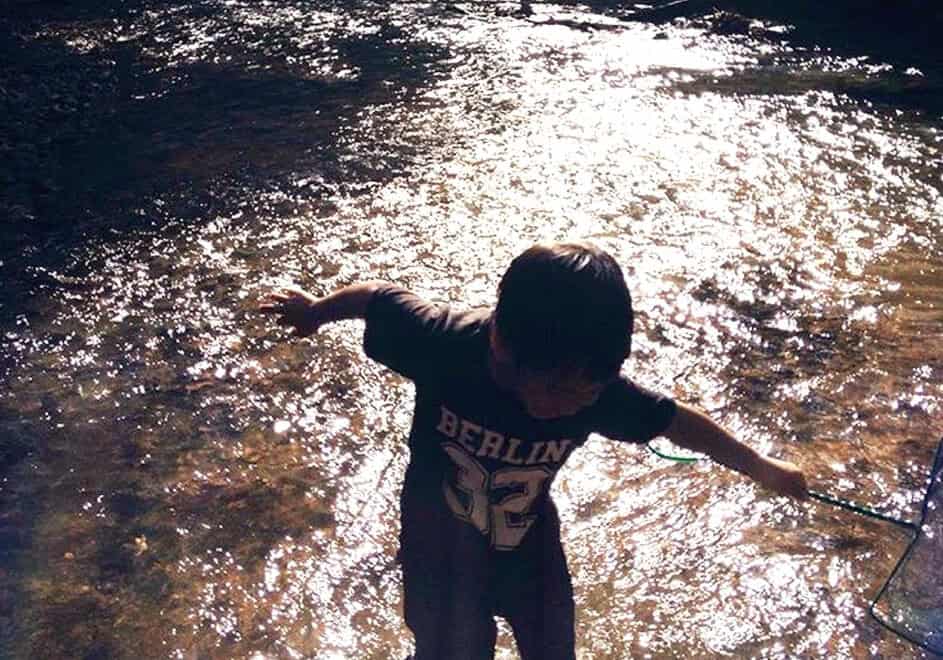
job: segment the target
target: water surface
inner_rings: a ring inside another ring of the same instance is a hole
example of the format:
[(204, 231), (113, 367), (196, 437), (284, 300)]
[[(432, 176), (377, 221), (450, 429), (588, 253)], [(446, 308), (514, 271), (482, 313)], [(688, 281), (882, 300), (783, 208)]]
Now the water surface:
[[(815, 488), (912, 518), (940, 428), (941, 362), (941, 121), (934, 114), (893, 102), (895, 93), (936, 74), (791, 43), (788, 28), (767, 22), (749, 34), (716, 34), (717, 17), (665, 25), (626, 22), (591, 8), (538, 5), (530, 17), (499, 5), (249, 3), (146, 3), (114, 17), (83, 16), (47, 22), (29, 38), (91, 58), (125, 52), (120, 112), (76, 141), (56, 218), (40, 217), (62, 227), (37, 244), (30, 232), (13, 230), (3, 258), (3, 434), (16, 447), (3, 480), (2, 531), (12, 550), (3, 563), (4, 635), (15, 658), (390, 658), (408, 654), (396, 561), (397, 503), (412, 403), (412, 387), (362, 356), (360, 324), (339, 323), (310, 340), (290, 340), (253, 308), (269, 288), (291, 281), (323, 293), (359, 279), (390, 279), (458, 307), (491, 305), (500, 272), (519, 251), (537, 240), (589, 239), (611, 251), (625, 267), (640, 320), (628, 371), (640, 382), (707, 409), (750, 445), (803, 466)], [(577, 594), (579, 657), (922, 657), (868, 618), (865, 609), (903, 549), (907, 537), (886, 525), (818, 504), (798, 504), (774, 496), (716, 465), (674, 465), (640, 449), (595, 438), (574, 456), (555, 484)], [(503, 628), (498, 657), (517, 657)]]

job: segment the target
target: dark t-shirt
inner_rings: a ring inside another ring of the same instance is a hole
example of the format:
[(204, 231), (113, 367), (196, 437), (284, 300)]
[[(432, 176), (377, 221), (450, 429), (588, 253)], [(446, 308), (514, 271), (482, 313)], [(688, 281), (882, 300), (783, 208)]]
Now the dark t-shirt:
[(529, 416), (515, 397), (495, 385), (488, 366), (491, 310), (455, 311), (444, 305), (435, 305), (401, 288), (386, 284), (375, 293), (367, 309), (364, 342), (366, 354), (416, 383), (416, 405), (409, 439), (410, 461), (401, 498), (403, 530), (434, 528), (439, 538), (459, 520), (463, 537), (473, 527), (484, 546), (503, 551), (517, 548), (536, 521), (552, 506), (547, 493), (557, 472), (574, 449), (585, 443), (589, 434), (595, 432), (619, 441), (643, 443), (664, 431), (675, 413), (674, 401), (641, 388), (622, 376), (607, 387), (595, 403), (570, 416), (542, 421)]

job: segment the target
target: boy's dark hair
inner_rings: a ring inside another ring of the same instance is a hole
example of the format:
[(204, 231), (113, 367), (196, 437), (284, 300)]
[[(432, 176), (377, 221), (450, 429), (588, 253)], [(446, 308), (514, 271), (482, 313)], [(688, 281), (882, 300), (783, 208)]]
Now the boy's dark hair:
[(563, 243), (548, 245), (535, 245), (515, 258), (501, 279), (495, 321), (498, 334), (513, 356), (518, 367), (541, 371), (562, 367), (583, 369), (591, 379), (602, 381), (614, 376), (629, 353), (634, 320), (630, 295), (620, 266), (608, 253), (594, 246), (580, 243)]

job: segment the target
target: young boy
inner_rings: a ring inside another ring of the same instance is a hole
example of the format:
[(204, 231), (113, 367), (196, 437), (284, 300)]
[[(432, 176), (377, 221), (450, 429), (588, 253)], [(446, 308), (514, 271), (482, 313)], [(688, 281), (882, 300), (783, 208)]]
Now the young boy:
[(659, 435), (745, 474), (776, 492), (802, 498), (807, 495), (803, 474), (794, 464), (760, 456), (697, 410), (637, 386), (619, 370), (630, 352), (633, 317), (630, 295), (620, 267), (608, 253), (586, 243), (536, 245), (515, 258), (500, 282), (497, 309), (462, 312), (430, 303), (401, 288), (381, 282), (353, 284), (321, 299), (291, 288), (272, 295), (260, 309), (280, 316), (278, 324), (292, 326), (299, 337), (313, 334), (321, 325), (342, 319), (365, 318), (364, 352), (416, 383), (416, 405), (409, 439), (410, 459), (401, 496), (400, 559), (403, 573), (405, 621), (416, 637), (415, 660), (472, 660), (493, 658), (496, 633), (495, 614), (508, 620), (523, 660), (574, 659), (574, 608), (570, 578), (560, 539), (558, 514), (548, 492), (554, 477), (569, 455), (594, 432), (619, 441), (643, 443)]

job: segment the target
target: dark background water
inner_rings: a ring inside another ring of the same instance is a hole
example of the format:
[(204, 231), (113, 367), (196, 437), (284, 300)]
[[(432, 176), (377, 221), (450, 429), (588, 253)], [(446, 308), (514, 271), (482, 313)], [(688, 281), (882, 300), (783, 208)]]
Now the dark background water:
[[(815, 479), (909, 517), (939, 426), (940, 232), (941, 11), (929, 2), (690, 3), (648, 13), (623, 3), (546, 4), (524, 12), (514, 3), (7, 3), (0, 21), (0, 275), (0, 374), (6, 391), (0, 402), (0, 639), (8, 657), (139, 657), (142, 644), (150, 657), (385, 657), (403, 650), (395, 566), (395, 491), (405, 456), (392, 442), (408, 425), (409, 388), (365, 363), (347, 326), (312, 344), (283, 344), (251, 310), (261, 290), (289, 278), (321, 291), (364, 276), (395, 278), (439, 299), (488, 305), (499, 270), (522, 245), (541, 238), (590, 237), (612, 250), (629, 269), (644, 328), (632, 369), (644, 381), (708, 408), (763, 449), (802, 462)], [(868, 622), (861, 608), (889, 571), (904, 539), (878, 525), (819, 509), (785, 505), (716, 470), (681, 471), (602, 444), (585, 452), (559, 486), (580, 600), (581, 652), (587, 657), (702, 655), (899, 657), (917, 653)], [(685, 492), (685, 508), (663, 501), (662, 492)], [(610, 551), (592, 541), (602, 532), (613, 539)]]

